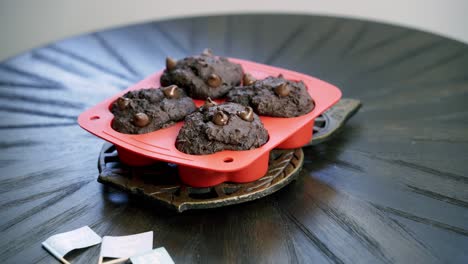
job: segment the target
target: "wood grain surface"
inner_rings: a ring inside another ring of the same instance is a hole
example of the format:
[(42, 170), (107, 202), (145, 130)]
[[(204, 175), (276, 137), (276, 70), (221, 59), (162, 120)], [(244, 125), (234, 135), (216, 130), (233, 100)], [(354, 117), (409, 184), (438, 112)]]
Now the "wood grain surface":
[[(468, 45), (423, 32), (371, 22), (327, 17), (283, 15), (241, 15), (181, 19), (128, 26), (71, 38), (36, 49), (0, 63), (0, 258), (2, 263), (58, 263), (40, 245), (50, 235), (88, 225), (101, 235), (125, 235), (154, 230), (154, 247), (164, 246), (177, 263), (468, 263)], [(217, 54), (246, 59), (291, 69), (318, 77), (341, 88), (344, 96), (361, 100), (364, 107), (332, 141), (304, 149), (305, 165), (298, 180), (271, 196), (241, 205), (178, 214), (119, 191), (104, 187), (97, 182), (97, 158), (103, 142), (78, 127), (76, 119), (82, 111), (164, 66), (164, 58), (168, 55), (179, 58), (200, 52), (204, 47), (211, 47)], [(97, 263), (99, 246), (72, 252), (65, 257), (73, 263)]]

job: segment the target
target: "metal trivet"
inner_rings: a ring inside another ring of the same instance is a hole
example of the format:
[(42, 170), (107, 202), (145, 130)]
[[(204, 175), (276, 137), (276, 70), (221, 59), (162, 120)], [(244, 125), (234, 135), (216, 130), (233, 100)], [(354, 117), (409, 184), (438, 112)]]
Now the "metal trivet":
[(100, 154), (98, 167), (100, 172), (98, 179), (100, 183), (110, 185), (128, 192), (146, 197), (160, 202), (180, 212), (190, 209), (201, 209), (218, 207), (250, 201), (263, 197), (276, 191), (285, 186), (295, 178), (302, 167), (304, 157), (302, 149), (286, 150), (274, 150), (270, 152), (269, 168), (267, 174), (255, 182), (239, 184), (235, 183), (223, 183), (214, 187), (202, 188), (192, 188), (181, 183), (178, 177), (176, 165), (162, 162), (151, 166), (141, 167), (133, 167), (127, 166), (120, 162), (115, 146), (109, 143), (105, 143)]
[[(210, 188), (194, 188), (182, 184), (178, 178), (176, 165), (168, 163), (161, 162), (151, 166), (139, 167), (131, 167), (120, 162), (115, 146), (109, 143), (105, 143), (100, 153), (98, 166), (100, 174), (97, 180), (101, 183), (112, 186), (130, 193), (142, 196), (161, 203), (180, 212), (191, 209), (198, 209), (213, 208), (255, 200), (275, 192), (285, 186), (296, 178), (303, 165), (304, 157), (302, 149), (286, 150), (273, 150), (270, 154), (269, 168), (267, 174), (255, 182), (247, 183), (224, 183)], [(315, 145), (328, 139), (342, 128), (347, 120), (361, 107), (360, 101), (352, 99), (343, 99), (323, 114), (316, 118), (313, 139), (309, 145)]]

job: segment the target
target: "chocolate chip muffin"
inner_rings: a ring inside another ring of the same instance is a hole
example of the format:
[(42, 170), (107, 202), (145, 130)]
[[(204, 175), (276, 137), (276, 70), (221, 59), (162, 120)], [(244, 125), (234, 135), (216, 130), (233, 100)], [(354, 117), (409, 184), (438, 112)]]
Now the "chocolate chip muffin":
[(195, 111), (196, 107), (192, 99), (186, 95), (184, 91), (175, 85), (165, 87), (158, 89), (154, 88), (131, 91), (116, 100), (111, 107), (111, 111), (115, 116), (111, 127), (118, 132), (129, 134), (144, 134), (168, 127), (179, 121), (184, 119), (187, 115)]
[(241, 104), (247, 106), (251, 106), (257, 114), (261, 115), (277, 117), (297, 117), (308, 113), (312, 111), (314, 107), (314, 103), (307, 90), (306, 86), (302, 81), (296, 82), (287, 80), (281, 75), (277, 77), (268, 77), (262, 80), (256, 80), (251, 76), (246, 74), (244, 77), (244, 86), (235, 87), (227, 93), (227, 101)]
[(197, 56), (189, 57), (176, 61), (168, 57), (166, 60), (166, 68), (160, 79), (162, 85), (169, 85), (174, 84), (184, 89), (189, 96), (198, 99), (206, 99), (208, 96), (214, 99), (224, 97), (229, 90), (236, 86), (240, 85), (242, 79), (243, 73), (241, 65), (230, 62), (227, 58), (214, 56), (210, 50), (206, 49), (201, 55)]
[(253, 112), (252, 108), (233, 103), (226, 103), (218, 105), (209, 99), (208, 99), (202, 107), (197, 111), (189, 115), (185, 118), (185, 122), (178, 135), (176, 141), (176, 148), (180, 151), (189, 154), (200, 155), (213, 153), (224, 150), (248, 150), (257, 148), (265, 144), (268, 140), (268, 133), (258, 116)]

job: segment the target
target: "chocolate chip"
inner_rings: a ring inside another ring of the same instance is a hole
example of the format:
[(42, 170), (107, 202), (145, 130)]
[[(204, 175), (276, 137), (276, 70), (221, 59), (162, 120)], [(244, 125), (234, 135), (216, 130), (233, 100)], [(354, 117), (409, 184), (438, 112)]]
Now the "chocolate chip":
[(243, 77), (243, 85), (245, 86), (249, 86), (253, 84), (256, 80), (251, 74), (247, 73), (245, 73)]
[(280, 97), (285, 97), (289, 95), (290, 91), (290, 89), (287, 83), (283, 83), (274, 88), (274, 92)]
[(207, 82), (210, 87), (215, 88), (219, 87), (220, 86), (222, 82), (221, 78), (217, 75), (213, 73), (214, 74), (210, 74), (210, 76), (208, 78)]
[(219, 111), (215, 113), (212, 119), (212, 122), (217, 125), (219, 126), (223, 126), (227, 124), (229, 119), (229, 118), (223, 111)]
[(216, 106), (217, 104), (217, 103), (213, 101), (210, 97), (208, 97), (205, 102), (203, 106), (201, 108), (202, 111), (204, 111), (208, 110), (209, 107)]
[(134, 115), (133, 121), (134, 125), (138, 126), (139, 127), (144, 127), (148, 125), (150, 121), (148, 116), (144, 113), (138, 113)]
[(131, 101), (131, 99), (123, 97), (120, 97), (119, 99), (118, 97), (117, 104), (120, 110), (123, 110), (127, 108)]
[(179, 88), (175, 85), (171, 85), (167, 87), (163, 87), (162, 90), (166, 98), (173, 99), (177, 99), (181, 96), (181, 92), (180, 88)]
[(250, 107), (245, 107), (247, 108), (243, 111), (237, 113), (238, 116), (242, 119), (246, 121), (251, 122), (254, 120), (254, 113), (252, 108)]
[(172, 57), (167, 57), (166, 60), (166, 69), (170, 71), (174, 69), (176, 67), (177, 61), (171, 58)]

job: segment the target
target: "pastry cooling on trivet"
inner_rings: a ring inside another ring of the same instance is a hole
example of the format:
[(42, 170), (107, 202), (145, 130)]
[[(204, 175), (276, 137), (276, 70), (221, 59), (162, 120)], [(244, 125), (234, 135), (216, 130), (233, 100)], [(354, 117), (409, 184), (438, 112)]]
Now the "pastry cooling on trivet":
[(261, 115), (277, 117), (294, 117), (303, 115), (312, 111), (314, 107), (314, 103), (307, 90), (305, 84), (301, 81), (297, 82), (286, 80), (283, 76), (273, 77), (268, 77), (262, 80), (256, 80), (247, 73), (244, 77), (244, 86), (236, 87), (229, 91), (227, 95), (227, 101), (241, 104), (247, 106), (251, 106), (257, 114)]
[(214, 99), (224, 97), (227, 92), (235, 86), (240, 85), (243, 74), (242, 67), (238, 64), (229, 62), (227, 58), (214, 56), (208, 48), (203, 53), (197, 56), (189, 57), (177, 61), (168, 57), (166, 60), (166, 68), (160, 79), (162, 85), (169, 85), (174, 84), (185, 89), (189, 96), (198, 99), (206, 99), (208, 96)]
[(198, 111), (193, 113), (186, 117), (184, 125), (179, 132), (176, 141), (176, 148), (180, 151), (185, 153), (198, 155), (209, 154), (224, 150), (248, 150), (260, 147), (268, 141), (268, 133), (259, 118), (250, 107), (246, 107), (235, 103), (226, 103), (218, 105), (209, 99), (204, 104)]
[(119, 132), (129, 134), (142, 134), (152, 132), (172, 125), (176, 122), (184, 119), (189, 114), (196, 110), (196, 106), (191, 98), (187, 96), (183, 90), (174, 85), (157, 89), (154, 88), (131, 91), (116, 100), (111, 106), (111, 110), (115, 117), (112, 123), (112, 128)]

